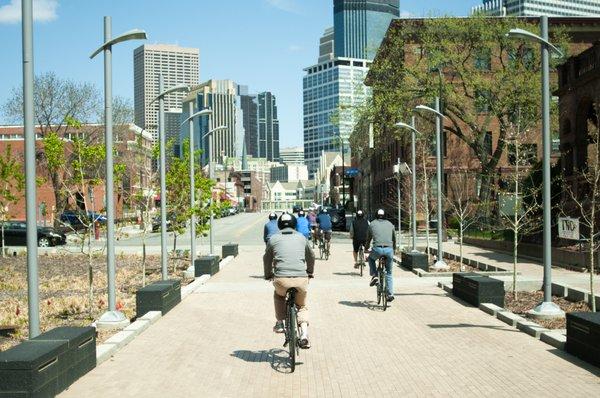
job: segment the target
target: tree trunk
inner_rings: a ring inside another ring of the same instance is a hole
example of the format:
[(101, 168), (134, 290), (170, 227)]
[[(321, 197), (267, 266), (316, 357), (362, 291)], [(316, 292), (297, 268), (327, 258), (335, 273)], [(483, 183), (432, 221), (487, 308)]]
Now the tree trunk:
[(142, 287), (145, 287), (146, 283), (146, 244), (145, 239), (144, 237), (142, 244)]
[(88, 292), (89, 310), (89, 314), (91, 318), (93, 309), (93, 265), (91, 245), (92, 235), (92, 230), (90, 229), (88, 236)]
[(518, 259), (517, 261), (518, 255), (518, 232), (516, 228), (513, 232), (514, 237), (513, 242), (513, 292), (514, 298), (516, 301), (517, 297), (517, 265)]
[(68, 199), (67, 195), (63, 191), (63, 176), (57, 172), (52, 172), (51, 175), (51, 180), (55, 198), (55, 211), (57, 215), (54, 221), (56, 227), (58, 227), (60, 222), (60, 216), (66, 208), (68, 203)]
[(2, 257), (4, 258), (6, 257), (5, 248), (5, 240), (4, 227), (4, 223), (3, 221), (1, 228), (1, 243)]
[(460, 252), (460, 268), (461, 272), (464, 271), (463, 254), (463, 236), (464, 232), (463, 223), (462, 220), (459, 225), (459, 236), (460, 244), (459, 248)]

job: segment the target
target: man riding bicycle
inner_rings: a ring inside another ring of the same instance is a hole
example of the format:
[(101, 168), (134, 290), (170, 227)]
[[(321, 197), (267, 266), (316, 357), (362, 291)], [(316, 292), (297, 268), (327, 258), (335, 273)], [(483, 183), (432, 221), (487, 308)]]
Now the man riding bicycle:
[(370, 286), (376, 286), (379, 281), (377, 276), (376, 261), (382, 257), (386, 257), (386, 271), (387, 297), (387, 301), (390, 302), (394, 300), (393, 291), (393, 258), (396, 245), (396, 235), (394, 225), (385, 218), (385, 213), (383, 209), (378, 209), (376, 219), (371, 222), (368, 228), (367, 247), (373, 242), (371, 253), (368, 258), (371, 278)]
[(314, 254), (308, 242), (303, 235), (295, 231), (296, 225), (296, 217), (285, 212), (278, 220), (278, 226), (281, 232), (271, 237), (269, 241), (263, 258), (264, 268), (264, 277), (268, 280), (273, 279), (274, 291), (274, 300), (276, 323), (273, 329), (275, 333), (283, 333), (285, 330), (283, 321), (286, 317), (286, 294), (289, 288), (297, 288), (296, 303), (298, 310), (298, 322), (300, 326), (300, 332), (299, 347), (304, 348), (310, 348), (308, 336), (308, 311), (306, 307), (306, 302), (309, 278), (313, 275), (315, 259)]
[(279, 232), (277, 217), (276, 213), (270, 213), (269, 216), (269, 221), (265, 224), (264, 228), (263, 239), (266, 245), (268, 242), (271, 237)]
[[(366, 243), (367, 239), (369, 224), (368, 220), (366, 219), (362, 210), (358, 210), (356, 214), (356, 218), (352, 223), (350, 227), (350, 237), (352, 238), (353, 244), (354, 268), (359, 268), (358, 253), (361, 246), (366, 247)], [(362, 258), (361, 261), (365, 261)]]
[(332, 224), (331, 216), (327, 213), (327, 209), (322, 209), (320, 213), (317, 217), (318, 230), (322, 232), (324, 241), (328, 243), (331, 239), (333, 225)]
[(305, 215), (304, 211), (300, 210), (298, 213), (296, 230), (308, 239), (310, 239), (310, 229), (309, 222)]

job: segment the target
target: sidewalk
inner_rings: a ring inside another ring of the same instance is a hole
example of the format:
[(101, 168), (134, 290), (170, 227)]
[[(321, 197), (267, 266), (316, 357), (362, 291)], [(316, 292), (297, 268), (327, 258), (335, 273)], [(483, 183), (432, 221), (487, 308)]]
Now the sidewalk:
[(359, 277), (351, 266), (351, 245), (334, 242), (332, 260), (316, 262), (315, 279), (310, 283), (309, 301), (312, 349), (302, 351), (294, 374), (289, 374), (282, 336), (272, 333), (273, 319), (272, 285), (262, 279), (262, 247), (245, 248), (232, 263), (117, 354), (81, 379), (60, 396), (67, 397), (182, 397), (186, 396), (209, 397), (429, 397), (532, 396), (579, 397), (600, 395), (600, 369), (594, 368), (514, 329), (473, 307), (467, 306), (449, 297), (428, 278), (419, 278), (394, 266), (396, 299), (385, 313), (374, 304), (375, 290), (368, 286), (368, 276)]
[[(508, 271), (513, 271), (513, 257), (508, 254), (491, 251), (491, 250), (465, 244), (463, 247), (463, 257), (483, 262), (506, 269)], [(570, 286), (584, 289), (589, 291), (590, 284), (589, 283), (590, 277), (589, 273), (568, 270), (560, 267), (552, 267), (552, 281), (562, 283)], [(517, 271), (521, 273), (520, 280), (543, 280), (543, 267), (541, 263), (520, 258), (517, 265)], [(443, 251), (449, 253), (459, 255), (460, 249), (460, 245), (454, 241), (443, 242)], [(595, 291), (600, 293), (600, 274), (595, 275)]]

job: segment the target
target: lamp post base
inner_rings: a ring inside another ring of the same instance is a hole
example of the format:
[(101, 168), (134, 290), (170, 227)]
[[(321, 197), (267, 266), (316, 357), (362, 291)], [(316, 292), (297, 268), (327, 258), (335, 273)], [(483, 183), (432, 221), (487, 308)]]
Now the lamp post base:
[(96, 328), (99, 330), (119, 330), (127, 327), (130, 323), (129, 319), (127, 319), (123, 313), (119, 311), (106, 311), (96, 322)]
[(561, 310), (559, 306), (552, 302), (543, 302), (527, 313), (533, 317), (533, 318), (547, 320), (556, 319), (564, 317), (565, 315), (564, 311)]
[(187, 278), (195, 278), (195, 266), (189, 266), (184, 273), (184, 277)]
[(448, 264), (446, 263), (442, 260), (437, 260), (432, 267), (433, 269), (438, 270), (448, 270), (449, 268)]

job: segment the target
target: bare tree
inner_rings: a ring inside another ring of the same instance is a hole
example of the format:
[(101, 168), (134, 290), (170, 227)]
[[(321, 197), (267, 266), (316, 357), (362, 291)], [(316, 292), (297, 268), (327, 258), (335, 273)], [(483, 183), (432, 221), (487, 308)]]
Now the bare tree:
[(577, 188), (575, 189), (569, 184), (565, 184), (573, 203), (580, 218), (580, 225), (584, 227), (588, 232), (589, 237), (588, 244), (589, 256), (588, 265), (590, 276), (590, 305), (593, 312), (596, 312), (596, 303), (594, 297), (595, 252), (600, 249), (600, 242), (597, 236), (600, 228), (599, 222), (600, 208), (600, 104), (595, 103), (591, 105), (590, 113), (587, 122), (587, 138), (588, 142), (587, 151), (587, 160), (584, 166), (578, 169), (577, 177)]
[(1, 243), (2, 257), (5, 257), (5, 238), (4, 233), (5, 227), (4, 223), (7, 219), (7, 215), (9, 210), (9, 206), (17, 203), (20, 197), (18, 193), (24, 189), (24, 176), (22, 163), (12, 155), (11, 145), (7, 145), (4, 154), (0, 154), (0, 214), (1, 236)]

